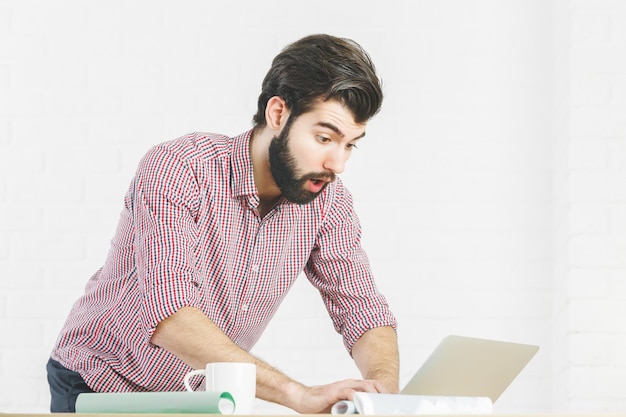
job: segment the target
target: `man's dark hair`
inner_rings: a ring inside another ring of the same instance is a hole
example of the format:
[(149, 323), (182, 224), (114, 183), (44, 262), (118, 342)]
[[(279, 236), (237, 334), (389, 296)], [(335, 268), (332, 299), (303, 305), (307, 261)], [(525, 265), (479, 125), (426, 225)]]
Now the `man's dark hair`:
[(290, 112), (290, 117), (294, 118), (312, 109), (318, 99), (324, 101), (335, 99), (350, 109), (357, 123), (365, 123), (378, 112), (382, 104), (383, 96), (381, 85), (371, 58), (361, 46), (352, 40), (320, 34), (305, 37), (287, 46), (274, 59), (271, 67), (264, 79), (261, 93), (258, 100), (258, 109), (252, 120), (257, 128), (266, 125), (265, 110), (270, 97), (278, 96), (284, 99)]

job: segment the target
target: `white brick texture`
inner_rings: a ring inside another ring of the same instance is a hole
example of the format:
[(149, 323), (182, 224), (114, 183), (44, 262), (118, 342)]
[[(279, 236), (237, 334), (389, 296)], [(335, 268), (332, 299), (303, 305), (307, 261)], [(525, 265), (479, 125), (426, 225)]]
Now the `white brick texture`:
[(626, 23), (626, 3), (614, 1), (563, 0), (555, 2), (555, 10), (561, 17), (556, 32), (556, 49), (562, 53), (556, 63), (556, 78), (569, 80), (567, 84), (556, 91), (555, 104), (569, 113), (569, 118), (555, 120), (555, 130), (563, 135), (555, 148), (556, 161), (568, 161), (556, 165), (556, 177), (565, 178), (565, 191), (559, 194), (555, 203), (557, 217), (565, 214), (568, 221), (557, 229), (558, 239), (562, 246), (556, 253), (555, 263), (559, 276), (557, 283), (566, 296), (560, 298), (556, 308), (553, 353), (562, 353), (566, 371), (553, 371), (553, 409), (571, 412), (618, 412), (626, 410), (626, 397), (623, 390), (626, 356), (623, 346), (626, 329), (625, 313), (626, 235), (624, 226), (626, 190), (626, 178), (623, 174), (626, 164), (625, 146), (626, 140), (626, 106), (623, 87), (626, 74), (626, 41), (623, 28)]

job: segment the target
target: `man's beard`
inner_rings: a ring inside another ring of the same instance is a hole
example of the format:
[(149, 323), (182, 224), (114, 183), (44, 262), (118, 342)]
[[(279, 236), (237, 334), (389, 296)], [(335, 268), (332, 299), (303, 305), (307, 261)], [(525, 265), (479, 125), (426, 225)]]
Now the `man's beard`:
[[(288, 148), (291, 121), (290, 119), (279, 135), (274, 137), (271, 142), (269, 148), (269, 161), (271, 173), (276, 183), (282, 194), (288, 201), (299, 204), (307, 204), (316, 198), (326, 187), (329, 182), (335, 181), (335, 174), (331, 172), (317, 173), (309, 173), (299, 177), (295, 159)], [(305, 185), (309, 179), (328, 179), (319, 192), (313, 192), (305, 188)]]

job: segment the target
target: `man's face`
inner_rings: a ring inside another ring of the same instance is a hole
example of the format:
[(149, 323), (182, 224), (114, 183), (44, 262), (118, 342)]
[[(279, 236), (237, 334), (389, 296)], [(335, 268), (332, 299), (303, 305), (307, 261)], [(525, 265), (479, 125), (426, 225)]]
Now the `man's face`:
[(332, 100), (319, 103), (310, 111), (301, 115), (295, 119), (289, 119), (279, 135), (273, 138), (269, 148), (269, 161), (272, 175), (283, 196), (289, 201), (300, 204), (305, 204), (314, 200), (329, 183), (335, 180), (337, 174), (343, 172), (346, 163), (358, 140), (364, 136), (366, 124), (356, 123), (350, 111), (339, 102)]

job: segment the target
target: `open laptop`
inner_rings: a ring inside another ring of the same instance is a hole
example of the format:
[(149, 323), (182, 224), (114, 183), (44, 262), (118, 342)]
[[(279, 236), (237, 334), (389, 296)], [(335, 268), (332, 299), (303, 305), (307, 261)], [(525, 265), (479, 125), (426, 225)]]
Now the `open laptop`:
[(399, 394), (443, 396), (489, 397), (494, 403), (537, 352), (539, 346), (451, 335), (442, 340), (438, 346), (432, 353)]

